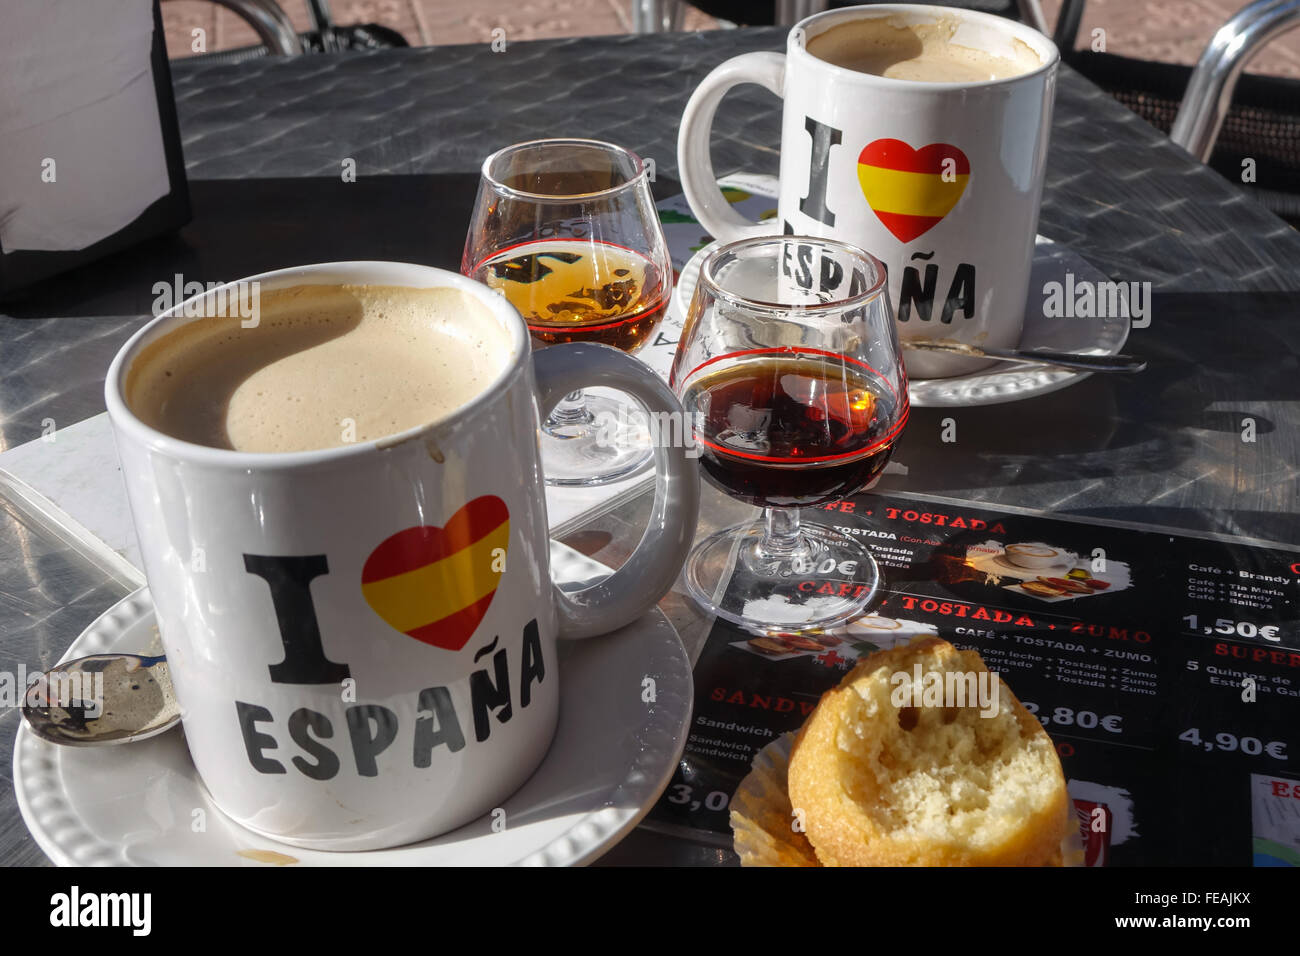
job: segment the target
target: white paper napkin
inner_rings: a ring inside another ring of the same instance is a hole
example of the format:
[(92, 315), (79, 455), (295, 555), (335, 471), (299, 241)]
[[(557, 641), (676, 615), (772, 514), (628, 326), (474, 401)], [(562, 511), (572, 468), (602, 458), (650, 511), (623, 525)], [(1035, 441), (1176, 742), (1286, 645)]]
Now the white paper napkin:
[(170, 189), (150, 57), (153, 36), (152, 0), (5, 0), (0, 40), (0, 244), (6, 252), (25, 250), (80, 250), (122, 229)]

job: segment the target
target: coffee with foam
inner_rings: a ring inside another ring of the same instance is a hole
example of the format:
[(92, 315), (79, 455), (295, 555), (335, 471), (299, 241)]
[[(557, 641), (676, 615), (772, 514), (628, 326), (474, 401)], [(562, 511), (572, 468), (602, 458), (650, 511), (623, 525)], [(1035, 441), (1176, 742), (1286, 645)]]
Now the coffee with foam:
[(123, 389), (130, 409), (146, 424), (171, 437), (211, 447), (251, 452), (288, 452), (329, 448), (378, 439), (444, 418), (483, 393), (511, 361), (511, 337), (482, 303), (456, 288), (420, 289), (388, 286), (306, 285), (260, 293), (256, 326), (245, 328), (238, 317), (199, 318), (147, 345), (132, 363)]
[(892, 79), (928, 82), (978, 82), (1009, 78), (1030, 72), (1042, 65), (1039, 56), (1025, 44), (1014, 40), (1003, 52), (995, 53), (959, 43), (955, 39), (960, 23), (954, 18), (941, 18), (932, 22), (908, 23), (896, 17), (874, 17), (839, 24), (809, 39), (807, 49), (810, 54), (826, 62), (848, 69)]

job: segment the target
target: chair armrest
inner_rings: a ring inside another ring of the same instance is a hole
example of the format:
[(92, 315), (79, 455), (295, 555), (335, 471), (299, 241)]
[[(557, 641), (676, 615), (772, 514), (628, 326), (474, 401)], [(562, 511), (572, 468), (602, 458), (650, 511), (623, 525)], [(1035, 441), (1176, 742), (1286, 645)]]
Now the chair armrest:
[(1268, 42), (1300, 24), (1300, 0), (1256, 0), (1233, 17), (1218, 30), (1203, 52), (1192, 74), (1170, 134), (1170, 139), (1204, 163), (1208, 160), (1231, 102), (1236, 83), (1247, 62)]
[(231, 10), (248, 23), (256, 33), (271, 55), (294, 56), (302, 53), (301, 42), (286, 13), (274, 0), (214, 0), (212, 1)]

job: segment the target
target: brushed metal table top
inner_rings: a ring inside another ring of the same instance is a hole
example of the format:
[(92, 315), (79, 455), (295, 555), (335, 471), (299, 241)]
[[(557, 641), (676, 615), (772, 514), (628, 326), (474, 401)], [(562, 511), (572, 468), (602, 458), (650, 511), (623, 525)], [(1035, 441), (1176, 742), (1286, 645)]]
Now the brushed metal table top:
[[(149, 317), (157, 281), (220, 281), (301, 262), (362, 258), (412, 260), (456, 269), (478, 167), (490, 151), (513, 142), (559, 134), (617, 141), (654, 160), (661, 193), (672, 192), (678, 119), (691, 92), (709, 69), (738, 52), (783, 49), (784, 29), (761, 29), (515, 43), (499, 54), (479, 45), (253, 61), (237, 67), (178, 61), (171, 67), (196, 218), (181, 231), (43, 284), (0, 310), (0, 451), (39, 437), (48, 420), (66, 426), (102, 411), (102, 375), (118, 346)], [(1149, 371), (1133, 378), (1100, 376), (1030, 402), (964, 409), (916, 409), (895, 457), (909, 474), (887, 476), (880, 488), (1295, 543), (1300, 537), (1300, 235), (1071, 70), (1061, 68), (1040, 233), (1069, 246), (1116, 281), (1149, 281), (1155, 294), (1151, 326), (1133, 332), (1126, 350), (1148, 358)], [(0, 502), (0, 669), (48, 665), (121, 589), (34, 548), (26, 516)], [(777, 173), (780, 103), (752, 86), (729, 94), (714, 129), (715, 170)], [(632, 501), (569, 538), (602, 559), (618, 563), (638, 538), (643, 502)], [(728, 853), (638, 831), (611, 853), (610, 862), (728, 862)], [(18, 814), (10, 786), (0, 793), (0, 863), (43, 863)], [(678, 594), (663, 603), (695, 653), (706, 626)], [(0, 711), (0, 774), (10, 775), (17, 711)], [(749, 511), (706, 490), (709, 528)], [(957, 442), (940, 441), (947, 418), (956, 422)], [(1254, 419), (1257, 441), (1241, 441), (1246, 417)], [(355, 161), (357, 182), (341, 181), (347, 159)]]

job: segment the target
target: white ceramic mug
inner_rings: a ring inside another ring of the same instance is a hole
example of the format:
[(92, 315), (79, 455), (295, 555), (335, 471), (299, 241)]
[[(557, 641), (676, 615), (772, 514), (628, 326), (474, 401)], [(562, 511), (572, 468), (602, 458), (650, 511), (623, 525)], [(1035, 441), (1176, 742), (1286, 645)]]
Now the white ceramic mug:
[(680, 412), (679, 403), (655, 373), (620, 351), (597, 345), (560, 345), (530, 355), (529, 330), (507, 299), (460, 275), (422, 266), (373, 261), (308, 266), (255, 276), (263, 291), (305, 284), (361, 284), (458, 288), (481, 304), (483, 319), (503, 328), (511, 349), (503, 371), (489, 387), (443, 420), (379, 440), (302, 453), (252, 454), (200, 446), (164, 435), (144, 424), (127, 405), (123, 382), (142, 348), (187, 321), (183, 304), (149, 323), (120, 350), (106, 377), (106, 401), (190, 753), (215, 804), (236, 822), (259, 834), (304, 847), (355, 850), (403, 844), (446, 832), (499, 806), (541, 763), (555, 731), (560, 700), (556, 637), (582, 638), (608, 632), (634, 620), (670, 589), (692, 541), (698, 507), (698, 476), (683, 448), (656, 448), (657, 490), (649, 526), (638, 548), (619, 571), (583, 591), (562, 594), (550, 578), (544, 489), (538, 454), (538, 416), (576, 388), (605, 385), (629, 392), (654, 412)]
[[(759, 52), (731, 58), (710, 73), (689, 100), (679, 131), (678, 160), (683, 190), (701, 226), (722, 242), (774, 232), (834, 238), (860, 246), (886, 262), (900, 338), (938, 339), (995, 347), (1015, 347), (1019, 344), (1040, 203), (1059, 55), (1051, 40), (1031, 28), (988, 14), (947, 7), (886, 4), (829, 11), (804, 20), (790, 30), (786, 54)], [(1007, 57), (1029, 49), (1039, 65), (1017, 76), (981, 82), (927, 82), (886, 78), (833, 65), (807, 52), (808, 40), (848, 21), (883, 19), (905, 24), (952, 22), (954, 43)], [(726, 91), (743, 83), (758, 83), (784, 99), (777, 222), (754, 224), (734, 211), (717, 186), (709, 151), (712, 120)], [(913, 350), (905, 358), (910, 378), (930, 378), (962, 374), (986, 366), (988, 361)]]

